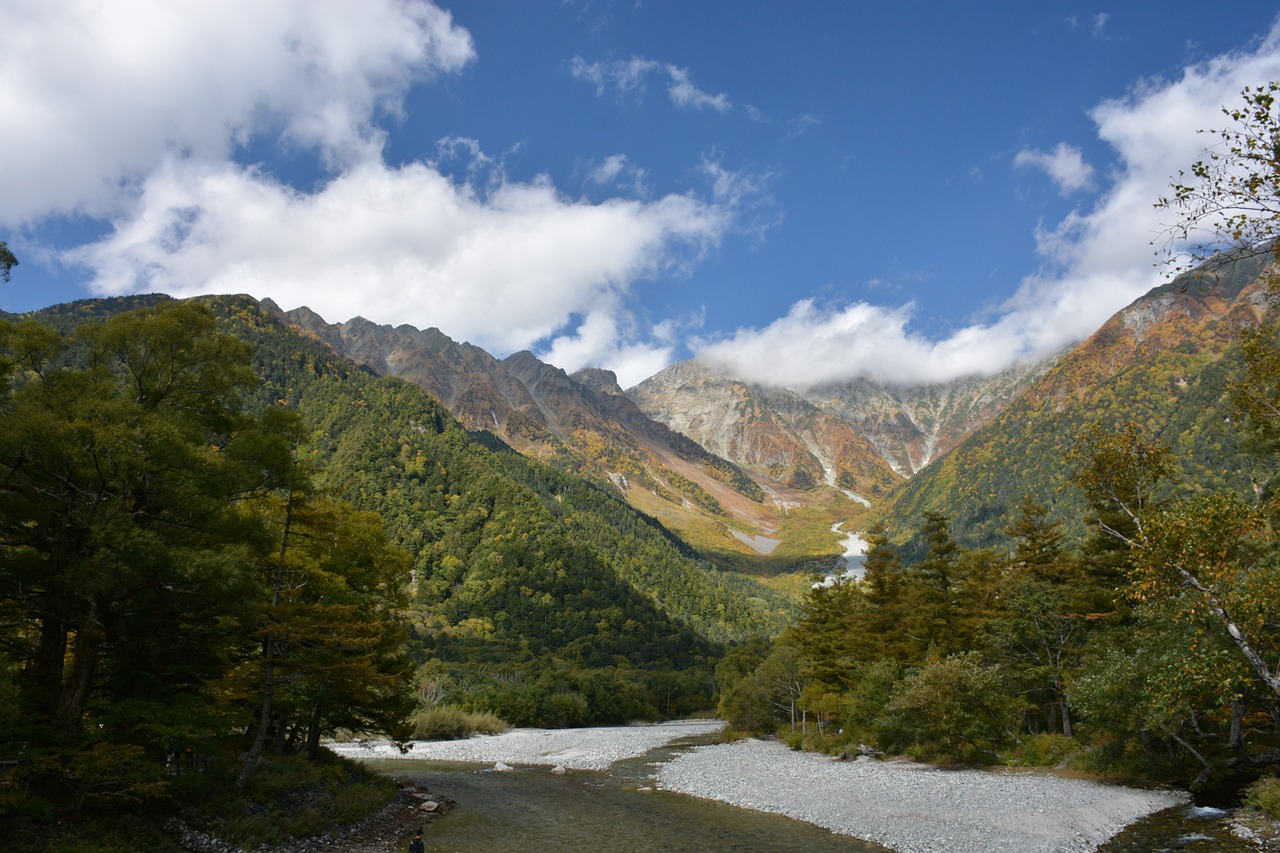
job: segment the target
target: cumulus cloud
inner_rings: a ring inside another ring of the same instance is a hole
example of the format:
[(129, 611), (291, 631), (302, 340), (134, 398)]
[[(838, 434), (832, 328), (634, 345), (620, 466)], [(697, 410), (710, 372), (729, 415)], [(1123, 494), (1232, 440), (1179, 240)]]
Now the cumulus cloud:
[[(0, 117), (6, 130), (0, 137), (0, 226), (28, 227), (73, 214), (110, 227), (105, 237), (62, 253), (60, 260), (88, 271), (91, 291), (102, 296), (157, 291), (179, 296), (243, 292), (291, 307), (307, 305), (334, 322), (360, 315), (377, 322), (433, 326), (502, 354), (538, 346), (570, 368), (595, 363), (636, 381), (672, 359), (672, 342), (632, 321), (628, 309), (636, 283), (649, 276), (686, 273), (733, 228), (742, 192), (726, 196), (735, 174), (703, 165), (707, 189), (647, 197), (644, 170), (620, 154), (605, 160), (587, 178), (598, 186), (630, 187), (633, 196), (592, 201), (564, 196), (545, 176), (516, 182), (475, 138), (447, 137), (438, 142), (436, 158), (392, 167), (383, 157), (386, 120), (400, 117), (410, 87), (439, 75), (460, 72), (477, 56), (470, 34), (428, 0), (281, 0), (267, 4), (231, 0), (195, 7), (158, 0), (13, 0), (0, 6)], [(283, 148), (320, 170), (315, 185), (294, 186), (247, 161), (250, 146)], [(728, 102), (698, 91), (682, 68), (655, 65), (678, 105), (716, 108)]]
[(385, 139), (374, 121), (380, 113), (396, 113), (410, 84), (431, 75), (458, 71), (476, 55), (470, 35), (437, 6), (418, 0), (370, 0), (362, 3), (234, 0), (197, 4), (152, 0), (13, 0), (0, 5), (4, 46), (0, 58), (0, 172), (6, 192), (0, 195), (0, 224), (18, 225), (52, 214), (110, 215), (129, 201), (131, 189), (171, 156), (226, 159), (239, 147), (266, 133), (288, 146), (317, 150), (333, 170), (378, 155)]
[(1062, 195), (1068, 195), (1073, 192), (1092, 187), (1094, 168), (1085, 162), (1081, 150), (1066, 143), (1059, 143), (1052, 151), (1046, 152), (1030, 149), (1022, 149), (1014, 158), (1014, 167), (1030, 167), (1042, 170), (1053, 180)]
[(664, 77), (670, 99), (677, 107), (699, 109), (708, 108), (723, 113), (731, 111), (733, 104), (725, 93), (712, 94), (693, 84), (689, 69), (651, 59), (639, 57), (609, 62), (589, 62), (576, 55), (571, 62), (570, 70), (573, 77), (593, 84), (599, 97), (612, 87), (622, 94), (643, 93), (647, 79), (651, 76)]
[(732, 211), (713, 202), (675, 193), (650, 202), (622, 199), (591, 203), (565, 198), (546, 179), (521, 183), (499, 178), (492, 187), (455, 182), (423, 162), (392, 168), (375, 161), (352, 168), (313, 193), (301, 192), (248, 167), (189, 159), (173, 160), (146, 180), (135, 210), (101, 241), (72, 251), (70, 259), (93, 270), (92, 290), (104, 295), (160, 290), (177, 296), (244, 292), (291, 307), (305, 304), (334, 321), (361, 315), (377, 321), (432, 325), (502, 354), (530, 347), (564, 329), (574, 314), (615, 309), (634, 281), (692, 261), (716, 244), (732, 223)]
[[(616, 374), (620, 386), (624, 388), (632, 387), (670, 364), (673, 359), (673, 347), (651, 342), (664, 337), (662, 328), (654, 329), (649, 336), (637, 335), (636, 330), (622, 328), (633, 323), (629, 315), (608, 309), (590, 311), (575, 329), (556, 337), (539, 357), (570, 372), (589, 366), (606, 365)], [(647, 337), (648, 342), (640, 342), (642, 337)]]
[[(796, 303), (787, 315), (762, 328), (743, 328), (727, 338), (699, 342), (698, 357), (754, 382), (795, 387), (864, 376), (890, 382), (938, 382), (969, 375), (990, 375), (1013, 364), (1019, 358), (1052, 354), (1092, 333), (1115, 312), (1163, 281), (1163, 272), (1153, 266), (1152, 241), (1158, 246), (1169, 225), (1169, 214), (1154, 210), (1153, 201), (1166, 192), (1171, 177), (1195, 162), (1211, 139), (1197, 133), (1201, 128), (1220, 126), (1222, 105), (1236, 104), (1242, 88), (1280, 78), (1280, 26), (1278, 22), (1267, 37), (1250, 50), (1229, 53), (1184, 69), (1177, 79), (1143, 81), (1122, 97), (1101, 103), (1090, 112), (1098, 137), (1112, 148), (1115, 158), (1105, 189), (1090, 209), (1073, 211), (1057, 223), (1039, 228), (1036, 237), (1044, 268), (1021, 281), (1014, 294), (982, 321), (973, 322), (941, 340), (931, 340), (911, 329), (912, 306), (883, 307), (865, 303), (819, 306), (809, 299)], [(1048, 169), (1060, 182), (1080, 179), (1074, 148), (1064, 143), (1061, 156), (1028, 153), (1027, 163)], [(1191, 235), (1190, 244), (1202, 241), (1208, 235)]]

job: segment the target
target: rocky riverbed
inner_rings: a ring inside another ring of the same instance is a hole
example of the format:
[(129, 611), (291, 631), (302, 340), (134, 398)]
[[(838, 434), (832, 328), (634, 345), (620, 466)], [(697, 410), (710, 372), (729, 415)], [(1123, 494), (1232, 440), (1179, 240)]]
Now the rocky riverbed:
[[(656, 771), (657, 784), (665, 789), (803, 820), (836, 832), (909, 853), (1082, 853), (1094, 850), (1126, 826), (1151, 813), (1187, 802), (1186, 793), (1134, 789), (1025, 771), (947, 770), (909, 762), (872, 760), (840, 761), (826, 756), (792, 751), (781, 743), (748, 739), (730, 744), (701, 745), (680, 754)], [(353, 758), (401, 758), (599, 770), (677, 739), (714, 733), (723, 725), (714, 721), (687, 721), (654, 725), (555, 730), (517, 729), (505, 734), (442, 742), (416, 742), (406, 755), (384, 742), (333, 744), (331, 749)]]
[(643, 755), (652, 749), (682, 738), (706, 735), (720, 731), (725, 724), (720, 721), (674, 721), (643, 725), (565, 729), (518, 728), (500, 735), (483, 735), (455, 741), (413, 741), (407, 754), (385, 741), (368, 741), (328, 744), (334, 752), (355, 759), (384, 758), (555, 766), (573, 770), (605, 770), (617, 761)]
[(1032, 772), (949, 770), (907, 762), (871, 760), (841, 761), (826, 756), (792, 751), (779, 742), (747, 741), (698, 747), (675, 758), (657, 772), (661, 788), (780, 814), (909, 853), (1088, 853), (1131, 823), (1154, 812), (1188, 801), (1182, 792), (1140, 790)]

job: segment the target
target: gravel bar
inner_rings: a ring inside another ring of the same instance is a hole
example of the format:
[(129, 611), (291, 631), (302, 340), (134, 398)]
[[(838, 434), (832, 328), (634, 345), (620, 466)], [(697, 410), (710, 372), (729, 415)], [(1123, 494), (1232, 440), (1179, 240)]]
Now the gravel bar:
[(870, 760), (841, 761), (822, 755), (792, 751), (781, 743), (750, 740), (700, 747), (681, 754), (657, 771), (661, 788), (756, 810), (781, 814), (907, 853), (1089, 853), (1129, 824), (1151, 813), (1187, 802), (1187, 796), (1180, 792), (1141, 790), (1024, 771), (947, 770), (914, 763)]
[(607, 770), (614, 762), (639, 756), (677, 739), (714, 733), (723, 728), (723, 721), (680, 721), (629, 726), (558, 729), (521, 728), (497, 735), (480, 735), (463, 740), (441, 741), (413, 741), (409, 752), (404, 754), (388, 741), (368, 741), (326, 744), (331, 750), (354, 759), (371, 758), (413, 759), (481, 763), (495, 763), (561, 766), (566, 769)]

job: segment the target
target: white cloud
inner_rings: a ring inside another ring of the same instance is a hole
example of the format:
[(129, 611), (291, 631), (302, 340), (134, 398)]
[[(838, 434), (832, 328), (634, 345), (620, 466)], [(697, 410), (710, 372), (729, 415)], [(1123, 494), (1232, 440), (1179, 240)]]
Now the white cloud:
[[(540, 358), (569, 372), (590, 366), (606, 366), (614, 372), (622, 389), (632, 387), (670, 364), (673, 359), (672, 347), (636, 341), (637, 335), (632, 331), (621, 327), (629, 324), (629, 316), (619, 316), (614, 310), (595, 310), (588, 313), (574, 331), (556, 337), (545, 351), (538, 354)], [(652, 341), (661, 338), (663, 329), (654, 329), (649, 337)]]
[[(963, 376), (996, 373), (1022, 357), (1050, 354), (1091, 334), (1114, 313), (1164, 280), (1163, 271), (1153, 266), (1152, 241), (1159, 247), (1170, 216), (1153, 209), (1154, 201), (1167, 191), (1171, 177), (1190, 166), (1214, 139), (1196, 131), (1221, 125), (1223, 105), (1237, 104), (1242, 88), (1280, 79), (1280, 21), (1266, 38), (1249, 51), (1233, 52), (1183, 70), (1179, 79), (1142, 81), (1125, 96), (1101, 104), (1090, 112), (1099, 136), (1116, 154), (1106, 189), (1090, 210), (1074, 210), (1054, 226), (1038, 229), (1037, 238), (1045, 269), (1023, 280), (1015, 293), (995, 310), (990, 322), (975, 322), (941, 340), (930, 340), (910, 329), (911, 307), (880, 307), (864, 303), (820, 307), (808, 299), (795, 304), (787, 315), (761, 329), (745, 328), (724, 339), (699, 342), (698, 358), (726, 367), (747, 380), (794, 387), (866, 376), (892, 382), (941, 381)], [(1081, 174), (1070, 146), (1063, 145), (1064, 157), (1027, 155), (1030, 163), (1059, 170), (1055, 180), (1078, 180)]]
[[(136, 209), (102, 241), (73, 251), (68, 258), (93, 270), (92, 290), (105, 295), (159, 290), (176, 296), (242, 292), (272, 298), (286, 308), (305, 304), (334, 322), (361, 315), (375, 321), (434, 326), (502, 354), (527, 348), (563, 330), (573, 315), (594, 311), (613, 311), (636, 280), (690, 263), (719, 241), (734, 222), (730, 208), (675, 193), (650, 202), (615, 199), (596, 204), (566, 199), (546, 179), (521, 184), (501, 178), (491, 187), (453, 182), (425, 163), (393, 169), (373, 161), (353, 168), (313, 193), (299, 192), (247, 167), (189, 159), (173, 160), (145, 181)], [(566, 339), (552, 350), (569, 353)]]
[[(384, 120), (400, 116), (409, 87), (434, 75), (459, 71), (476, 56), (470, 34), (427, 0), (275, 0), (265, 5), (247, 0), (192, 5), (156, 0), (11, 0), (0, 6), (0, 123), (0, 223), (23, 227), (72, 213), (111, 226), (106, 237), (63, 253), (61, 260), (89, 270), (91, 292), (103, 295), (158, 291), (178, 296), (242, 292), (272, 298), (286, 308), (307, 305), (334, 322), (361, 315), (376, 322), (435, 326), (501, 354), (539, 346), (574, 368), (591, 360), (638, 381), (637, 371), (661, 368), (673, 355), (662, 327), (645, 331), (627, 318), (632, 287), (649, 276), (684, 274), (734, 227), (745, 190), (724, 198), (723, 188), (747, 184), (727, 170), (707, 177), (705, 199), (689, 192), (648, 199), (644, 171), (621, 154), (606, 159), (587, 180), (633, 190), (635, 198), (570, 199), (542, 175), (524, 182), (509, 180), (501, 157), (488, 156), (477, 139), (448, 136), (437, 144), (436, 159), (392, 167), (383, 160)], [(315, 186), (295, 187), (244, 161), (248, 144), (283, 147), (322, 170)], [(692, 108), (722, 103), (692, 86), (684, 69), (640, 61), (609, 85), (638, 85), (653, 70), (670, 82), (672, 100)]]
[(1052, 151), (1046, 152), (1030, 149), (1019, 151), (1014, 160), (1014, 167), (1031, 167), (1043, 170), (1054, 182), (1063, 196), (1079, 190), (1092, 188), (1094, 168), (1085, 162), (1081, 150), (1066, 143), (1059, 143)]
[(648, 177), (647, 170), (631, 161), (626, 154), (614, 154), (607, 157), (589, 170), (586, 176), (586, 183), (599, 188), (613, 187), (628, 190), (636, 196), (643, 198), (649, 196)]
[(615, 154), (608, 157), (592, 170), (588, 177), (590, 182), (600, 186), (611, 184), (616, 181), (627, 167), (627, 157), (623, 154)]
[(579, 56), (574, 56), (570, 69), (572, 76), (593, 84), (599, 97), (612, 86), (623, 94), (643, 92), (645, 81), (651, 74), (666, 78), (668, 97), (676, 106), (697, 109), (708, 108), (724, 113), (730, 111), (733, 105), (725, 93), (712, 94), (693, 84), (689, 70), (672, 64), (640, 57), (610, 62), (588, 62)]
[(448, 13), (423, 0), (369, 0), (355, 4), (338, 0), (220, 0), (216, 3), (175, 3), (168, 0), (9, 0), (0, 6), (0, 28), (5, 44), (0, 53), (0, 181), (0, 223), (23, 224), (53, 214), (80, 212), (96, 216), (119, 212), (133, 188), (167, 158), (189, 156), (215, 160), (227, 158), (240, 146), (264, 134), (285, 144), (319, 152), (334, 170), (379, 155), (384, 137), (374, 120), (381, 113), (397, 113), (409, 85), (427, 76), (460, 69), (476, 55), (468, 31), (454, 26)]

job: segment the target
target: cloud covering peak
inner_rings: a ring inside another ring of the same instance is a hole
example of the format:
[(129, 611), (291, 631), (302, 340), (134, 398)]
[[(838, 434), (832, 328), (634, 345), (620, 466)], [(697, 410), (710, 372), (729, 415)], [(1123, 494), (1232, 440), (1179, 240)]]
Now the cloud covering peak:
[[(1226, 54), (1185, 68), (1176, 80), (1143, 80), (1124, 96), (1101, 103), (1090, 112), (1098, 137), (1115, 155), (1105, 186), (1089, 207), (1075, 209), (1054, 225), (1041, 225), (1036, 234), (1042, 269), (1022, 279), (1015, 293), (988, 314), (938, 339), (928, 337), (910, 327), (914, 305), (880, 306), (865, 302), (818, 304), (810, 298), (795, 303), (786, 315), (761, 328), (741, 328), (732, 334), (700, 341), (695, 348), (697, 357), (749, 381), (778, 386), (798, 387), (864, 376), (886, 382), (939, 382), (971, 375), (991, 375), (1013, 365), (1018, 359), (1051, 355), (1095, 332), (1110, 316), (1164, 281), (1164, 271), (1156, 265), (1152, 247), (1169, 231), (1168, 213), (1155, 210), (1153, 202), (1167, 191), (1171, 177), (1188, 168), (1215, 139), (1196, 134), (1198, 130), (1221, 125), (1223, 106), (1237, 103), (1244, 87), (1280, 78), (1280, 27), (1279, 23), (1253, 49)], [(1013, 167), (1035, 166), (1048, 172), (1063, 190), (1084, 190), (1096, 175), (1077, 149), (1063, 142), (1049, 153), (1023, 150), (1014, 158)]]

